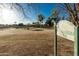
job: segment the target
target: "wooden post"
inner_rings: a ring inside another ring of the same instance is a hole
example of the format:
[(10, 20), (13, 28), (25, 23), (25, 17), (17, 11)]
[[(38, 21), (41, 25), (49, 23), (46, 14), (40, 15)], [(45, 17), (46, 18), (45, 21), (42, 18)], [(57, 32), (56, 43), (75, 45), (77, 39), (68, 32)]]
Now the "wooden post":
[(55, 30), (54, 35), (54, 56), (57, 56), (57, 25), (54, 21), (54, 32)]

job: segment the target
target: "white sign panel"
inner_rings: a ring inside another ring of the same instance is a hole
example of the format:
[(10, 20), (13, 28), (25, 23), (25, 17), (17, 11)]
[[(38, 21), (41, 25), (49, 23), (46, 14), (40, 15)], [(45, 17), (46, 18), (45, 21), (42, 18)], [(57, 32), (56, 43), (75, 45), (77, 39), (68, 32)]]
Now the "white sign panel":
[(75, 26), (70, 22), (66, 20), (62, 20), (58, 22), (60, 23), (57, 24), (57, 35), (70, 40), (74, 41), (75, 35)]

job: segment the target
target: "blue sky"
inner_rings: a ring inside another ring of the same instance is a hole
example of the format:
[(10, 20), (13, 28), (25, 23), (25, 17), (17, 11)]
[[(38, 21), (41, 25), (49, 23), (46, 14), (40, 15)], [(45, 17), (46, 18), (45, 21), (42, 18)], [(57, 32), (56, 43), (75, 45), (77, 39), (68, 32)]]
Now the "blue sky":
[(28, 10), (32, 9), (31, 10), (31, 14), (29, 14), (32, 20), (35, 20), (37, 15), (38, 14), (42, 14), (47, 18), (49, 16), (50, 16), (52, 9), (55, 8), (55, 4), (49, 3), (51, 4), (47, 3), (34, 3), (32, 4), (34, 8), (37, 8), (35, 9), (34, 9), (30, 7), (29, 7), (25, 4), (21, 4), (25, 10), (25, 13), (27, 13), (27, 11), (30, 12)]
[[(45, 16), (45, 20), (44, 21), (48, 20), (47, 19), (51, 14), (52, 10), (57, 9), (61, 12), (59, 16), (63, 16), (67, 17), (69, 15), (65, 12), (64, 11), (60, 6), (63, 6), (61, 4), (51, 3), (28, 3), (30, 4), (26, 3), (19, 3), (19, 4), (23, 9), (23, 10), (17, 5), (15, 3), (11, 4), (13, 3), (0, 3), (0, 8), (1, 6), (0, 11), (0, 24), (14, 24), (15, 22), (20, 23), (26, 23), (24, 24), (31, 23), (37, 21), (36, 17), (37, 17), (38, 14), (43, 14)], [(25, 18), (24, 16), (25, 13)], [(24, 11), (24, 12), (23, 13), (23, 11)]]
[[(31, 12), (30, 16), (31, 20), (36, 21), (36, 18), (37, 14), (43, 14), (44, 15), (46, 19), (44, 20), (48, 20), (47, 19), (51, 14), (52, 10), (56, 8), (59, 8), (59, 5), (61, 4), (51, 3), (32, 3), (34, 4), (30, 4), (35, 8), (36, 8), (34, 11), (34, 9), (27, 6), (25, 5), (27, 4), (21, 4), (25, 10), (25, 13), (27, 13), (27, 8), (30, 8), (28, 10), (32, 9), (31, 10)], [(62, 13), (61, 12), (60, 16), (67, 16), (67, 13), (62, 12), (65, 10), (63, 10), (60, 8), (61, 9)]]

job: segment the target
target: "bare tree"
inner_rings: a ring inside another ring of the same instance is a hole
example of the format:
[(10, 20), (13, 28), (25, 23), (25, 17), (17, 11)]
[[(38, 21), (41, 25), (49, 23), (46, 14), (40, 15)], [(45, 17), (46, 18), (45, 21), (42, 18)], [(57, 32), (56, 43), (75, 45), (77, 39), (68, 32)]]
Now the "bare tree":
[(60, 8), (64, 10), (64, 12), (67, 12), (68, 13), (70, 18), (72, 18), (70, 20), (75, 26), (79, 26), (79, 19), (78, 15), (79, 11), (79, 7), (78, 9), (79, 4), (72, 3), (74, 4), (69, 3), (65, 3), (63, 4), (59, 4), (62, 6), (59, 6)]
[[(32, 9), (34, 14), (35, 13), (36, 15), (37, 11), (37, 7), (33, 4), (29, 3), (25, 3), (23, 4), (27, 7), (26, 8), (25, 10), (22, 4), (23, 3), (0, 3), (0, 8), (8, 8), (14, 10), (16, 9), (17, 12), (21, 12), (23, 14), (23, 18), (27, 18), (30, 19), (32, 18), (28, 16), (28, 12), (30, 14), (32, 14)], [(27, 10), (27, 12), (24, 11)]]

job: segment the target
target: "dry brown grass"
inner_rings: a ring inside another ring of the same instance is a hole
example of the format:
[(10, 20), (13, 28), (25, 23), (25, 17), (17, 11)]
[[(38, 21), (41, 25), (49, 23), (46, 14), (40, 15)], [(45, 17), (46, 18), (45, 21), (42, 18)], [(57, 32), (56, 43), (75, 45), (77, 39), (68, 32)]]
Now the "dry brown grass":
[[(54, 51), (53, 48), (53, 41), (54, 37), (53, 33), (54, 31), (50, 29), (44, 29), (44, 31), (35, 31), (23, 29), (7, 29), (3, 30), (0, 30), (0, 55), (9, 55), (10, 57), (10, 55), (14, 56), (14, 55), (29, 56), (27, 55), (32, 56), (32, 55), (35, 56), (50, 56), (48, 55), (53, 56), (54, 53), (52, 52)], [(58, 42), (58, 48), (59, 46), (58, 51), (58, 55), (73, 55), (73, 42), (69, 41), (70, 40), (66, 40), (59, 38), (57, 39), (59, 39)]]

